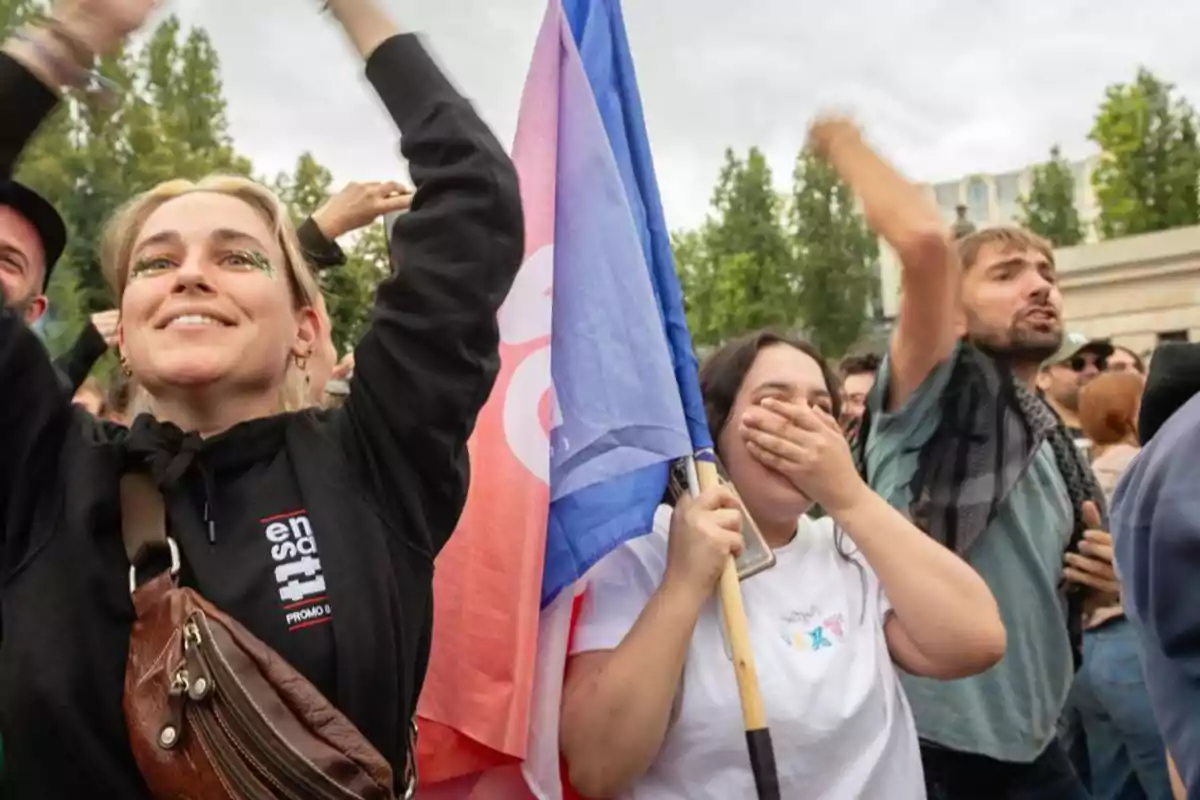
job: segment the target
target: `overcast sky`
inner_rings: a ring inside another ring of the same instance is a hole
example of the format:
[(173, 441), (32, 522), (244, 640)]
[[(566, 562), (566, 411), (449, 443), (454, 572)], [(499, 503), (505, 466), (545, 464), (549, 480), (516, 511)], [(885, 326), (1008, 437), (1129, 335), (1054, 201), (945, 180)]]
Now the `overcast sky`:
[[(1051, 144), (1059, 141), (1070, 158), (1091, 153), (1085, 137), (1106, 84), (1131, 80), (1139, 63), (1148, 66), (1200, 105), (1200, 4), (1178, 0), (1011, 0), (988, 4), (964, 0), (841, 0), (836, 4), (819, 0), (627, 0), (624, 6), (669, 224), (675, 229), (702, 221), (725, 146), (765, 149), (782, 187), (811, 116), (829, 105), (853, 111), (874, 141), (911, 176), (928, 181), (1018, 168), (1043, 157)], [(166, 9), (207, 28), (220, 52), (234, 138), (262, 172), (288, 169), (305, 148), (333, 170), (336, 182), (396, 177), (395, 135), (334, 25), (316, 13), (317, 0), (169, 0)], [(520, 95), (546, 0), (387, 0), (403, 26), (425, 33), (439, 59), (507, 146), (512, 141)]]

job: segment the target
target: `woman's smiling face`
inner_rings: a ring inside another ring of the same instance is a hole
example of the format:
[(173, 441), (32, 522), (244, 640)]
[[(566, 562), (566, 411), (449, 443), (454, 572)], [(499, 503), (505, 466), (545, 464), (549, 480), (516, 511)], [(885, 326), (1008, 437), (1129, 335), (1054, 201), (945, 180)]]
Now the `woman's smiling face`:
[(287, 261), (279, 242), (264, 215), (240, 198), (212, 191), (192, 191), (165, 202), (148, 217), (138, 233), (130, 256), (121, 302), (120, 349), (132, 372), (152, 395), (169, 388), (221, 384), (240, 393), (277, 388), (284, 381), (290, 357), (311, 353), (316, 331), (312, 309), (298, 306), (290, 285)]

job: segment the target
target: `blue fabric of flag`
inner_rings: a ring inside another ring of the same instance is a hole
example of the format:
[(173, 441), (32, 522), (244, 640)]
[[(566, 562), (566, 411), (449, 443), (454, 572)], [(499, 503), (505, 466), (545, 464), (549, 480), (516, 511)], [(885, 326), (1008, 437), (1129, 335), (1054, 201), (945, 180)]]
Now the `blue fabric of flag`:
[(697, 363), (685, 317), (685, 312), (652, 156), (637, 79), (620, 0), (563, 0), (563, 6), (601, 115), (626, 192), (650, 272), (668, 341), (693, 448), (697, 451), (712, 447), (698, 379)]
[[(585, 69), (570, 29), (564, 22), (559, 90), (554, 283), (551, 364), (557, 406), (551, 436), (551, 503), (542, 591), (543, 607), (607, 553), (626, 540), (650, 531), (654, 512), (665, 491), (669, 462), (692, 452), (694, 440), (680, 391), (680, 360), (673, 345), (687, 338), (679, 289), (670, 260), (670, 251), (643, 131), (641, 157), (635, 157), (626, 135), (613, 142), (597, 99), (637, 93), (631, 80), (598, 92)], [(654, 189), (651, 205), (641, 191), (630, 193), (640, 179)], [(684, 363), (695, 388), (695, 361)], [(655, 257), (655, 240), (665, 249)], [(697, 422), (704, 424), (701, 404)]]

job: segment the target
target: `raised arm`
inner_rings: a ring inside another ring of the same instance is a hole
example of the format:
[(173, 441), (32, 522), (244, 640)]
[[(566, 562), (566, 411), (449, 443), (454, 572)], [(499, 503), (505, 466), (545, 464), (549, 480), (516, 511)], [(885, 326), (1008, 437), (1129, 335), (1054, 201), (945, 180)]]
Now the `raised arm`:
[[(92, 56), (111, 51), (128, 33), (140, 26), (154, 5), (153, 0), (63, 0), (55, 5), (49, 25), (29, 27), (0, 47), (0, 180), (10, 179), (19, 154), (58, 101), (57, 89), (78, 80)], [(8, 309), (0, 287), (0, 424), (0, 564), (21, 556), (16, 537), (29, 528), (25, 500), (46, 487), (47, 471), (55, 466), (62, 438), (69, 426), (71, 404), (41, 343), (17, 314)]]
[(907, 180), (866, 144), (856, 127), (845, 119), (830, 118), (815, 122), (811, 132), (812, 146), (823, 155), (859, 197), (869, 226), (894, 250), (901, 264), (899, 314), (891, 346), (887, 410), (898, 409), (936, 367), (950, 356), (957, 338), (956, 317), (959, 272), (956, 253), (935, 205), (920, 188)]
[(326, 233), (317, 221), (315, 215), (306, 219), (297, 229), (297, 233), (300, 244), (306, 258), (313, 267), (319, 270), (343, 266), (347, 260), (344, 252), (335, 239), (341, 234), (331, 233)]
[(298, 229), (299, 240), (307, 258), (317, 269), (343, 266), (347, 259), (336, 240), (343, 235), (365, 227), (386, 214), (406, 210), (411, 206), (412, 194), (406, 188), (391, 182), (349, 183), (323, 204)]
[(810, 406), (769, 398), (744, 416), (745, 433), (755, 458), (788, 478), (798, 490), (819, 504), (851, 540), (876, 575), (893, 613), (887, 616), (884, 629), (892, 660), (911, 674), (944, 679), (963, 677), (985, 671), (1002, 658), (1006, 645), (1006, 633), (995, 599), (983, 579), (963, 560), (916, 527), (864, 482), (853, 463), (847, 443), (835, 420)]
[(111, 310), (92, 315), (89, 322), (70, 349), (55, 360), (55, 367), (69, 392), (72, 396), (85, 381), (96, 363), (116, 342), (116, 331), (119, 320), (119, 311)]
[[(411, 211), (395, 223), (391, 243), (393, 273), (378, 289), (372, 323), (355, 352), (355, 370), (345, 411), (354, 428), (356, 445), (373, 475), (383, 482), (384, 501), (400, 504), (417, 488), (431, 541), (419, 543), (436, 553), (452, 532), (465, 501), (467, 481), (467, 440), (499, 370), (497, 312), (512, 284), (524, 252), (524, 226), (516, 174), (510, 159), (468, 102), (450, 84), (414, 35), (399, 35), (375, 2), (336, 0), (329, 4), (360, 52), (367, 56), (367, 75), (402, 133), (402, 146), (416, 189)], [(420, 486), (403, 485), (405, 465), (413, 465)]]

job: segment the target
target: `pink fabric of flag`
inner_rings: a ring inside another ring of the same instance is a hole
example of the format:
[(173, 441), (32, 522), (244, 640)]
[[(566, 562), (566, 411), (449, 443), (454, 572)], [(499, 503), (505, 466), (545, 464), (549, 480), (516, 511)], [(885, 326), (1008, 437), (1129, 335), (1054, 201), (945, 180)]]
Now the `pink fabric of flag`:
[(418, 708), (420, 735), (418, 752), (423, 788), (507, 764), (517, 766), (525, 759), (540, 615), (539, 604), (549, 503), (549, 432), (552, 401), (550, 362), (551, 307), (556, 187), (558, 33), (544, 27), (536, 47), (521, 110), (514, 157), (520, 176), (526, 223), (527, 259), (499, 316), (501, 335), (501, 372), (470, 443), (473, 481), (459, 528), (437, 560), (434, 583), (435, 631), (427, 679)]
[[(689, 418), (703, 419), (702, 411), (685, 414), (679, 374), (690, 375), (691, 395), (699, 396), (678, 286), (664, 241), (642, 239), (650, 216), (662, 217), (657, 199), (633, 193), (634, 183), (653, 180), (644, 130), (609, 130), (597, 99), (602, 93), (611, 114), (614, 98), (637, 99), (631, 64), (622, 65), (622, 85), (595, 90), (561, 0), (550, 0), (525, 86), (514, 152), (525, 207), (527, 254), (512, 293), (500, 313), (502, 369), (471, 444), (472, 486), (462, 524), (436, 564), (434, 648), (420, 708), (421, 797), (450, 800), (560, 800), (571, 795), (563, 786), (558, 747), (559, 709), (576, 599), (586, 569), (628, 538), (647, 533), (666, 484), (668, 462), (692, 451)], [(607, 35), (622, 27), (617, 0), (587, 0), (570, 6), (613, 24), (593, 29)]]

